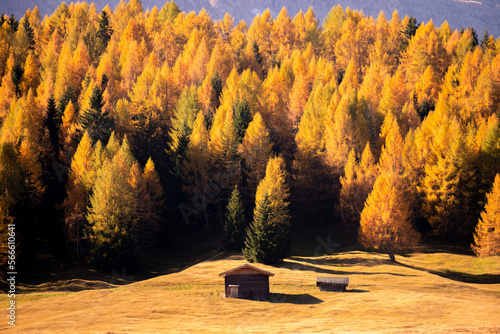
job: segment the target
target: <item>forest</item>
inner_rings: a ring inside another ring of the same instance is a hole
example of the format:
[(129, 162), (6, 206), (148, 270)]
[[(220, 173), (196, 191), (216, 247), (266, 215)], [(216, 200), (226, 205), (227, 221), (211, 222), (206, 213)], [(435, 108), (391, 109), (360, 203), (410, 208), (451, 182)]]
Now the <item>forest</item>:
[(101, 11), (88, 2), (61, 4), (53, 14), (42, 19), (36, 6), (19, 19), (6, 15), (0, 16), (0, 205), (1, 265), (7, 260), (7, 229), (16, 225), (18, 264), (28, 267), (44, 253), (77, 263), (88, 262), (104, 269), (130, 265), (157, 247), (172, 247), (178, 234), (217, 230), (224, 250), (242, 250), (249, 261), (272, 263), (285, 258), (290, 247), (289, 227), (313, 211), (323, 224), (352, 232), (364, 247), (379, 249), (394, 259), (394, 253), (415, 247), (424, 236), (432, 235), (445, 242), (462, 242), (480, 256), (500, 255), (500, 170), (500, 41), (486, 32), (480, 39), (473, 28), (452, 31), (446, 21), (440, 27), (394, 12), (389, 20), (383, 12), (376, 18), (338, 6), (333, 8), (323, 22), (318, 22), (312, 8), (291, 18), (284, 7), (275, 19), (267, 10), (250, 22), (237, 22), (227, 13), (221, 21), (213, 21), (205, 11), (185, 13), (171, 0), (161, 8), (144, 9), (140, 0), (131, 0)]

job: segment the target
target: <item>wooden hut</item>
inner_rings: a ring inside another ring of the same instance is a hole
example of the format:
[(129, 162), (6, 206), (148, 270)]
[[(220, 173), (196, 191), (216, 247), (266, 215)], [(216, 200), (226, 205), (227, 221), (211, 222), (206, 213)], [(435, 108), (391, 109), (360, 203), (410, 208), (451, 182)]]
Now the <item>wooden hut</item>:
[(246, 264), (219, 274), (225, 278), (225, 297), (236, 298), (262, 300), (269, 299), (269, 277), (274, 275), (273, 273), (263, 270), (249, 264)]
[(320, 289), (320, 291), (331, 291), (342, 292), (346, 291), (346, 288), (349, 283), (349, 278), (345, 277), (317, 277), (317, 285)]

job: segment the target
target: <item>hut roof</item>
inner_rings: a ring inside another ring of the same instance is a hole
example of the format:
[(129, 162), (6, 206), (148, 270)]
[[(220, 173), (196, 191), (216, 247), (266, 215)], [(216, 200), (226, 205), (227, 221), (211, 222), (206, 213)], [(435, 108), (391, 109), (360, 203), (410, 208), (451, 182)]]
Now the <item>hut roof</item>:
[(320, 283), (342, 284), (348, 285), (349, 283), (349, 278), (347, 277), (317, 277), (317, 282)]
[(256, 267), (249, 264), (244, 264), (244, 265), (237, 267), (219, 274), (219, 276), (225, 276), (231, 274), (235, 274), (239, 271), (247, 272), (248, 271), (254, 271), (259, 274), (263, 274), (269, 276), (274, 276), (274, 274), (270, 272)]

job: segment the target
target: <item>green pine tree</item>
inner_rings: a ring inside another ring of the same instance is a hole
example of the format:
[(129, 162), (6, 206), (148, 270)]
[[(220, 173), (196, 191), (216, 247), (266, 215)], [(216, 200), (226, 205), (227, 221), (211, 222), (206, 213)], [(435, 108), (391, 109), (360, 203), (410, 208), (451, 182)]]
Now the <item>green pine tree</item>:
[(233, 108), (234, 112), (233, 115), (234, 119), (234, 123), (238, 137), (238, 141), (241, 142), (245, 134), (247, 128), (252, 119), (252, 115), (248, 103), (245, 98), (245, 100), (236, 103)]
[(109, 138), (115, 127), (114, 119), (111, 117), (107, 111), (101, 111), (104, 105), (102, 93), (103, 93), (100, 87), (96, 85), (93, 89), (90, 102), (90, 109), (84, 111), (80, 116), (79, 122), (83, 132), (86, 130), (94, 143), (100, 140), (103, 144), (107, 143)]
[(239, 251), (244, 247), (245, 229), (246, 224), (243, 205), (238, 187), (236, 186), (232, 192), (231, 197), (227, 206), (227, 210), (225, 218), (225, 224), (223, 242), (223, 249), (228, 251), (233, 250)]
[(288, 229), (280, 222), (281, 218), (274, 211), (269, 196), (265, 196), (258, 204), (255, 210), (253, 223), (247, 230), (247, 235), (243, 252), (246, 260), (250, 262), (257, 262), (267, 264), (275, 263), (281, 261), (286, 255), (288, 251)]

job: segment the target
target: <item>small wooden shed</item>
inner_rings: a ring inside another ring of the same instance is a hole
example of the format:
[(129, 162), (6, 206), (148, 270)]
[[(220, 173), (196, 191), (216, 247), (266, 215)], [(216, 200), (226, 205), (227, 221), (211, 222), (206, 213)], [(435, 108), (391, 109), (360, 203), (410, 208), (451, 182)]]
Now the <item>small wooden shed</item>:
[(320, 289), (320, 291), (331, 291), (342, 292), (346, 291), (346, 288), (349, 283), (349, 278), (347, 277), (317, 277), (317, 285)]
[(232, 298), (252, 299), (259, 300), (265, 300), (269, 299), (269, 277), (275, 275), (272, 273), (248, 264), (243, 265), (219, 274), (225, 278), (225, 297)]

